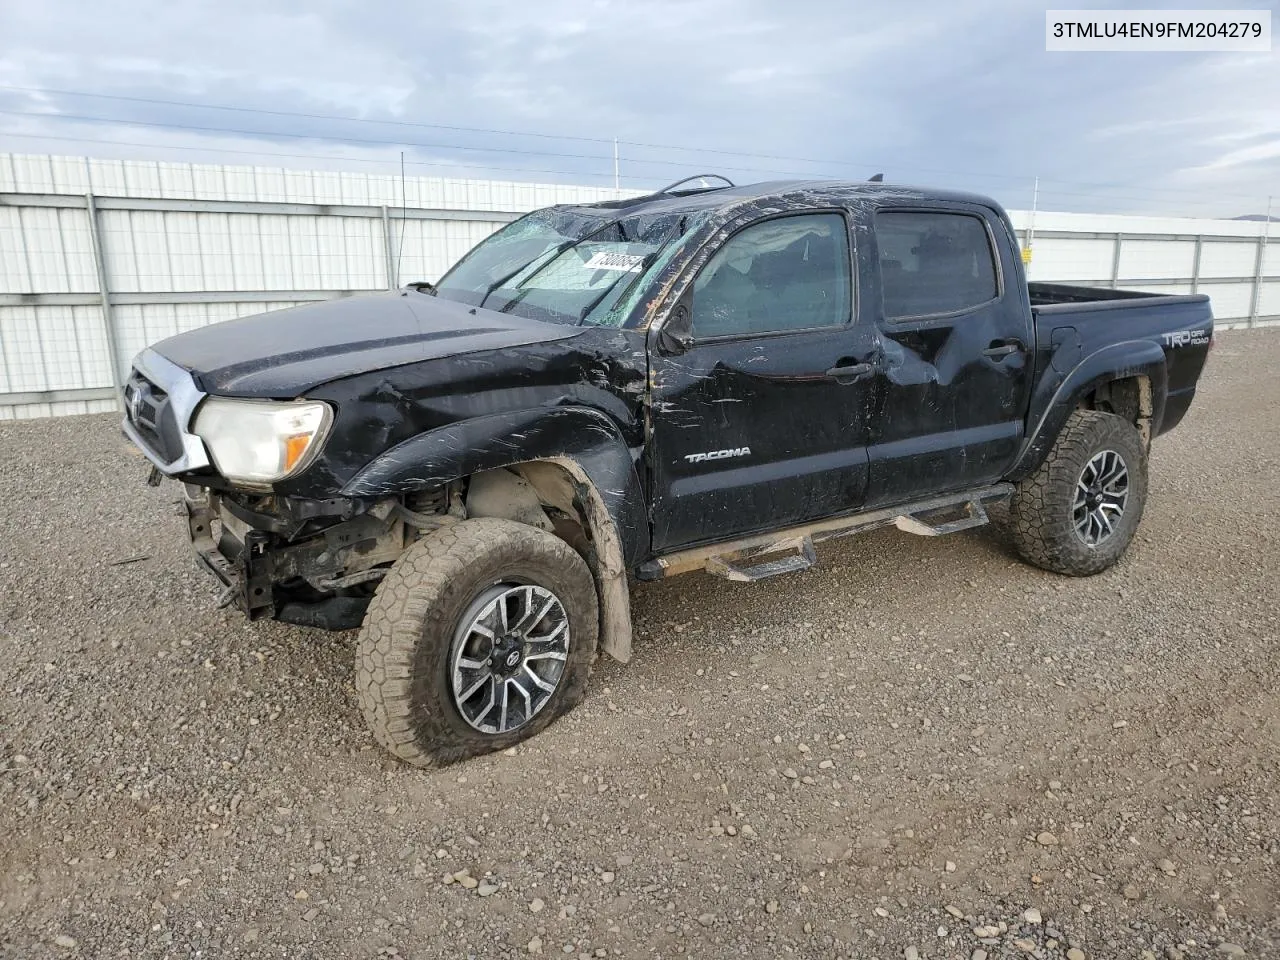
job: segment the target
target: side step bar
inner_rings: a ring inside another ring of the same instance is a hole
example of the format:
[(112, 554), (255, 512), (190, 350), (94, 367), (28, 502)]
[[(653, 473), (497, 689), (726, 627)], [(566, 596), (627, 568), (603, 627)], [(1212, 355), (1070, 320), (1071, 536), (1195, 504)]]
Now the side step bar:
[[(940, 536), (982, 525), (989, 521), (984, 504), (1009, 498), (1013, 490), (1012, 484), (1002, 483), (985, 488), (813, 523), (723, 543), (713, 544), (667, 555), (642, 564), (637, 573), (640, 580), (656, 580), (698, 570), (739, 582), (750, 582), (811, 567), (816, 562), (815, 543), (892, 525), (905, 532), (925, 536)], [(780, 556), (754, 563), (749, 562), (776, 554)]]
[[(707, 560), (704, 568), (707, 573), (740, 582), (751, 582), (782, 574), (811, 568), (816, 562), (816, 553), (812, 539), (806, 536), (794, 541), (783, 542), (763, 550), (744, 551), (731, 555), (713, 556)], [(781, 557), (744, 567), (739, 563), (755, 556), (766, 555), (784, 552)]]
[(981, 501), (977, 499), (970, 499), (963, 506), (961, 515), (935, 524), (927, 518), (927, 514), (944, 514), (948, 512), (947, 508), (908, 515), (901, 515), (895, 518), (894, 523), (900, 531), (922, 536), (940, 536), (983, 525), (987, 523), (989, 519)]

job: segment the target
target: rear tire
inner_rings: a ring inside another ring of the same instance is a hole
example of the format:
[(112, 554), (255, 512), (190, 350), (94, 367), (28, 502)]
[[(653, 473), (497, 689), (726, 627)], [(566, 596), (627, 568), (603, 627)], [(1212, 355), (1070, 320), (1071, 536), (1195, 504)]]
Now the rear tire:
[(511, 746), (537, 733), (581, 701), (597, 649), (598, 607), (593, 578), (584, 560), (561, 539), (534, 527), (502, 519), (471, 519), (436, 531), (409, 546), (381, 583), (366, 615), (358, 643), (355, 680), (360, 707), (376, 740), (403, 761), (419, 766), (437, 766)]
[(1096, 575), (1116, 563), (1132, 541), (1144, 511), (1147, 488), (1147, 455), (1141, 435), (1134, 425), (1119, 416), (1094, 410), (1077, 410), (1071, 414), (1044, 462), (1033, 474), (1018, 483), (1010, 504), (1010, 526), (1015, 547), (1023, 559), (1046, 570), (1072, 576)]

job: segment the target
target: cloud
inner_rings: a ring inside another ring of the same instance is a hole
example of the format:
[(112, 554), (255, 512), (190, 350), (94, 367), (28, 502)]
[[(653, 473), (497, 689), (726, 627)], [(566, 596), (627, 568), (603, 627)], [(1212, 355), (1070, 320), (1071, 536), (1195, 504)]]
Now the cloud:
[[(546, 0), (538, 5), (496, 0), (444, 5), (316, 0), (303, 4), (50, 0), (40, 4), (7, 4), (0, 16), (0, 85), (240, 106), (241, 112), (0, 90), (0, 150), (122, 155), (255, 163), (252, 153), (301, 155), (257, 161), (311, 167), (383, 160), (394, 171), (400, 153), (443, 172), (474, 176), (612, 182), (612, 138), (621, 142), (623, 185), (653, 186), (710, 169), (744, 180), (796, 176), (864, 177), (881, 170), (892, 180), (980, 190), (1015, 208), (1028, 205), (1038, 176), (1042, 208), (1215, 215), (1257, 212), (1280, 174), (1280, 74), (1273, 56), (1218, 54), (1046, 54), (1043, 11), (1012, 0), (889, 2), (726, 0)], [(348, 122), (333, 117), (439, 125), (434, 127)], [(448, 126), (523, 134), (470, 132)]]

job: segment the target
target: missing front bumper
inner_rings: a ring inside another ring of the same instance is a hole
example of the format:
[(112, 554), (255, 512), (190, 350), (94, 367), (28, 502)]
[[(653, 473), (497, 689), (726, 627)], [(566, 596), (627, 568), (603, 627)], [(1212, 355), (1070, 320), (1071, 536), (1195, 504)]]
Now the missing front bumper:
[(373, 510), (333, 524), (297, 543), (249, 525), (216, 493), (188, 484), (184, 504), (188, 519), (188, 532), (197, 561), (223, 585), (220, 606), (234, 605), (251, 619), (267, 618), (338, 631), (359, 626), (368, 603), (371, 588), (406, 546), (405, 524), (388, 510)]
[(267, 550), (267, 534), (241, 526), (239, 532), (218, 512), (215, 498), (207, 494), (195, 500), (188, 496), (184, 501), (188, 519), (189, 535), (197, 560), (224, 585), (224, 590), (219, 605), (225, 606), (233, 604), (251, 619), (274, 615), (272, 554)]

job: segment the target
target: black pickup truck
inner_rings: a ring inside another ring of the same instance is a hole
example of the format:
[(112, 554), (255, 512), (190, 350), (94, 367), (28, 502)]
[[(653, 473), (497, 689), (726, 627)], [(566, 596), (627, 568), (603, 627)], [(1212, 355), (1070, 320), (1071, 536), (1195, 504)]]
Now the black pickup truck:
[(985, 523), (987, 503), (1008, 499), (1012, 540), (1025, 560), (1057, 573), (1089, 576), (1114, 565), (1131, 541), (1145, 506), (1149, 443), (1185, 416), (1213, 339), (1208, 299), (1027, 283), (1011, 223), (999, 205), (981, 196), (872, 183), (776, 182), (742, 187), (705, 180), (638, 198), (536, 211), (511, 223), (473, 249), (437, 283), (237, 319), (178, 335), (140, 353), (127, 385), (125, 432), (163, 474), (183, 481), (195, 553), (245, 614), (334, 629), (361, 627), (355, 677), (362, 708), (378, 742), (409, 763), (432, 765), (507, 746), (535, 733), (580, 700), (598, 647), (623, 662), (632, 654), (628, 582), (696, 570), (747, 581), (812, 565), (814, 541), (888, 525), (931, 536)]

